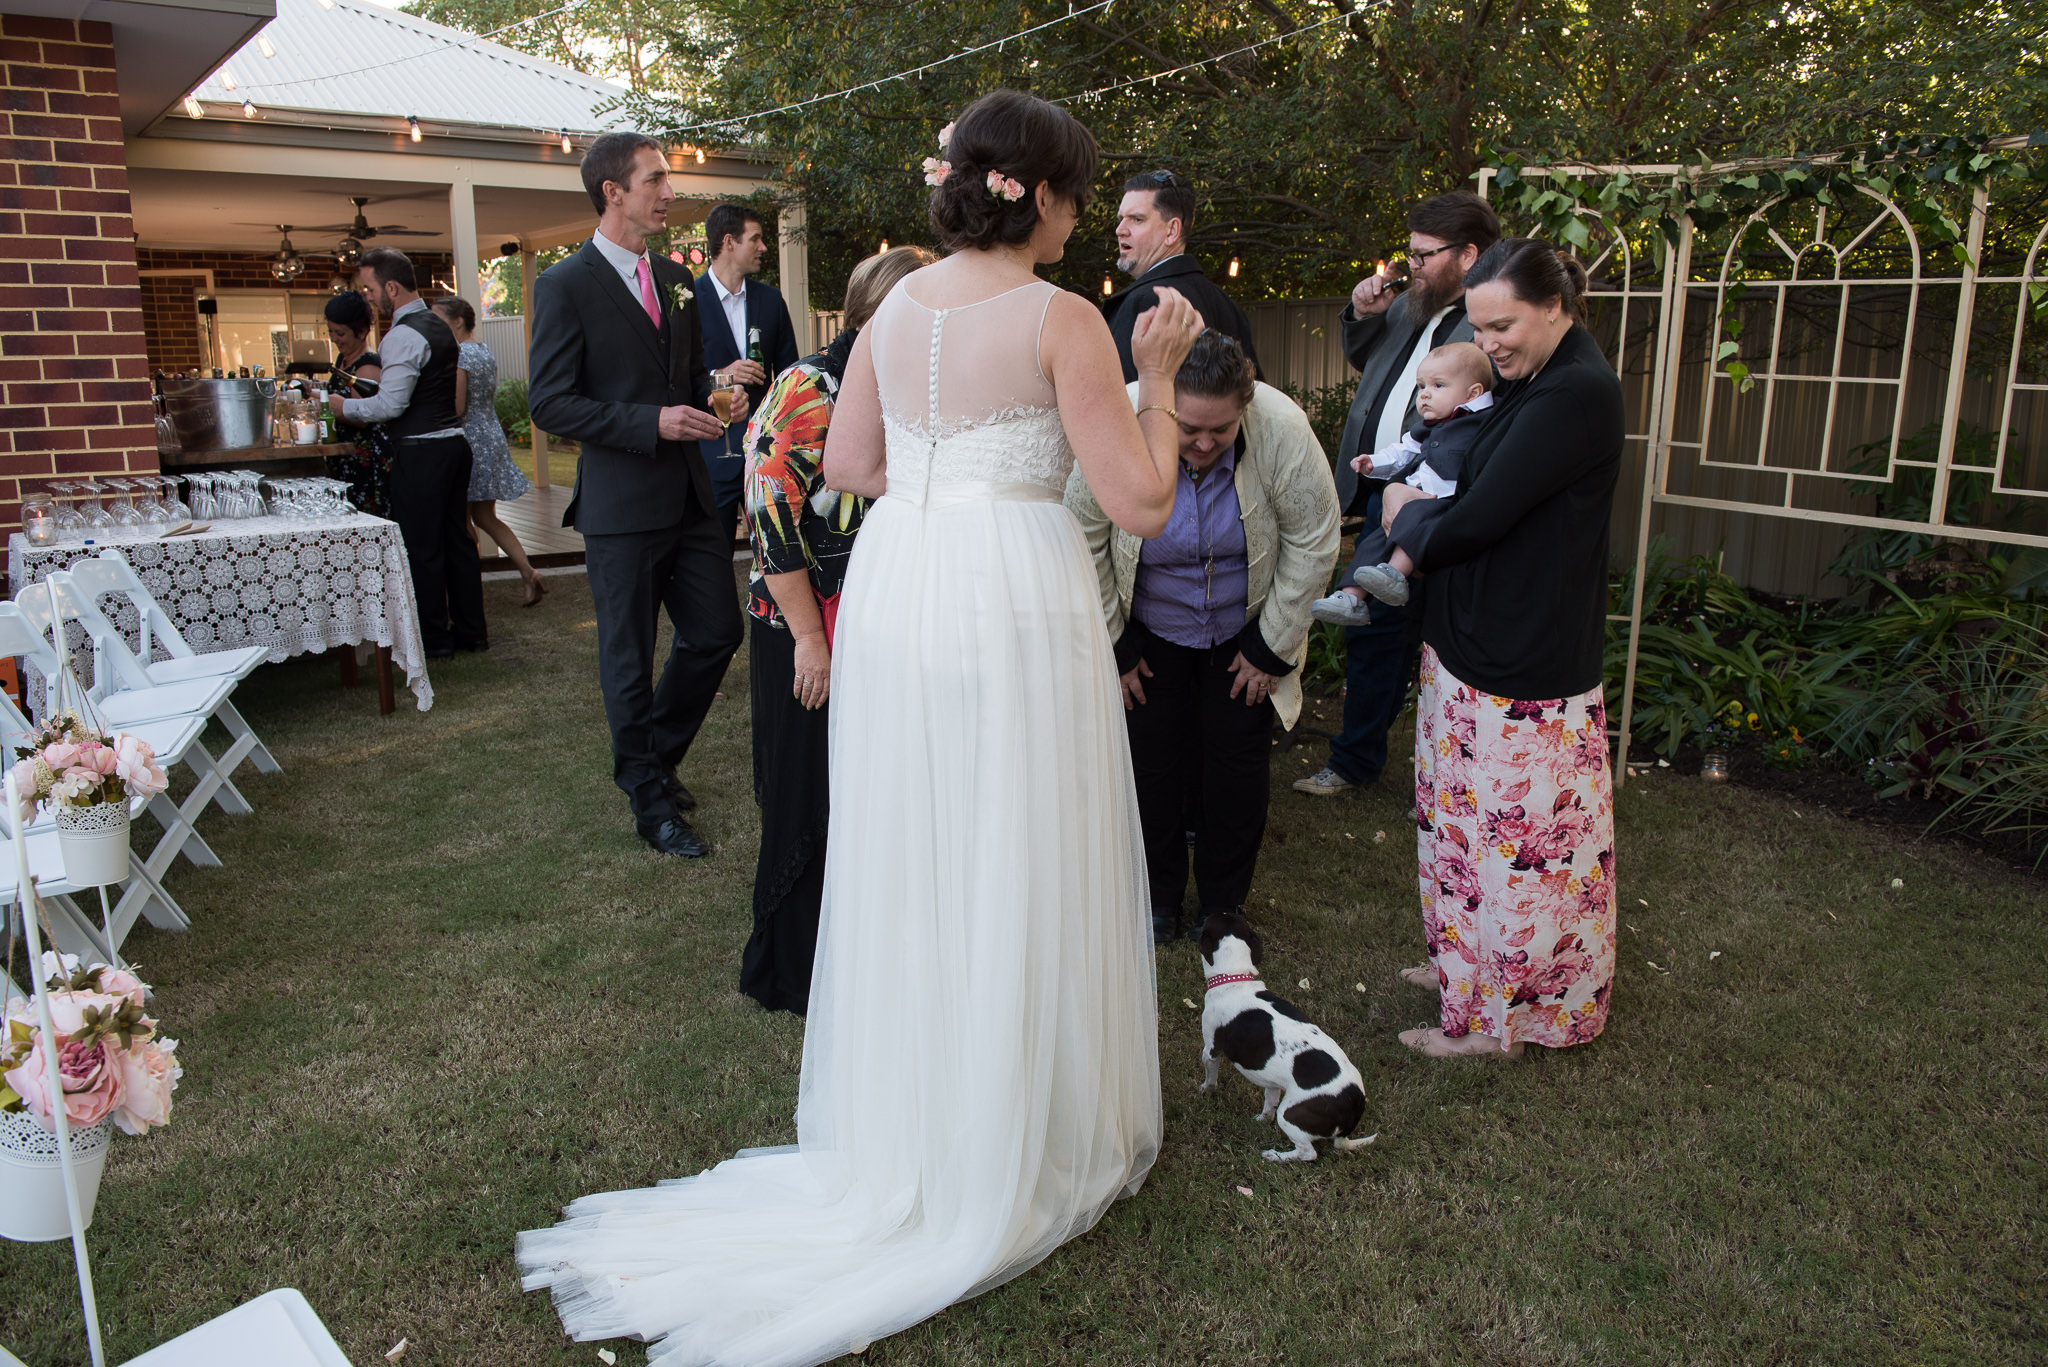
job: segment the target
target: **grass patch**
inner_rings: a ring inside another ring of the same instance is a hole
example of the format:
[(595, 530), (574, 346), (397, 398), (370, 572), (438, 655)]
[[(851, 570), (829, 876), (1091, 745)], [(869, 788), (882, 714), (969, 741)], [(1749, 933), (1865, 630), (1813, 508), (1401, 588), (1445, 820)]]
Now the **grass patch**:
[[(2039, 1361), (2043, 1342), (2044, 924), (2040, 884), (1979, 857), (1658, 770), (1620, 795), (1621, 957), (1612, 1026), (1598, 1043), (1505, 1066), (1410, 1057), (1393, 1032), (1433, 1019), (1433, 1000), (1392, 976), (1420, 956), (1407, 795), (1397, 783), (1324, 802), (1285, 789), (1322, 757), (1307, 746), (1277, 759), (1272, 823), (1251, 906), (1268, 939), (1268, 975), (1344, 1044), (1365, 1073), (1375, 1148), (1302, 1167), (1264, 1164), (1253, 1089), (1230, 1073), (1219, 1097), (1198, 1096), (1198, 966), (1185, 943), (1159, 956), (1167, 1146), (1146, 1190), (1034, 1272), (870, 1349), (865, 1362), (884, 1364), (1970, 1363)], [(331, 659), (261, 669), (237, 697), (286, 770), (243, 782), (254, 816), (205, 820), (224, 867), (172, 871), (194, 931), (131, 938), (187, 1067), (172, 1128), (145, 1141), (116, 1140), (91, 1237), (112, 1358), (123, 1360), (276, 1285), (300, 1287), (360, 1365), (409, 1337), (406, 1365), (594, 1363), (594, 1347), (565, 1341), (545, 1297), (518, 1293), (511, 1240), (576, 1196), (698, 1171), (744, 1146), (791, 1141), (801, 1023), (761, 1012), (735, 991), (756, 842), (743, 651), (687, 771), (714, 857), (667, 861), (639, 846), (609, 774), (586, 581), (561, 576), (540, 608), (516, 607), (516, 584), (486, 584), (495, 648), (435, 665), (436, 710), (379, 718), (371, 689), (343, 692)], [(0, 1342), (34, 1365), (80, 1361), (84, 1344), (67, 1245), (0, 1245)]]
[[(552, 437), (549, 444), (549, 467), (551, 484), (569, 487), (574, 486), (580, 457), (580, 446), (574, 442)], [(513, 461), (531, 482), (537, 479), (535, 462), (531, 445), (511, 443), (510, 450)]]

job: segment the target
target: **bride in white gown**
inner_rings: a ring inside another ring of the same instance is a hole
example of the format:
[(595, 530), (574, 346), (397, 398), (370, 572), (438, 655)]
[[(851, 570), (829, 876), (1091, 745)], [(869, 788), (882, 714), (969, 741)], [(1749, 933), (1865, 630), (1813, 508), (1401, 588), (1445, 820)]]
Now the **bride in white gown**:
[(1124, 720), (1091, 558), (1061, 495), (1076, 457), (1105, 512), (1142, 535), (1157, 535), (1171, 510), (1178, 442), (1171, 381), (1202, 323), (1170, 290), (1134, 338), (1145, 411), (1134, 417), (1108, 330), (1091, 303), (1036, 279), (1031, 266), (1058, 260), (1097, 167), (1094, 138), (1064, 110), (1003, 91), (976, 102), (955, 124), (931, 219), (955, 254), (906, 278), (883, 304), (854, 347), (831, 425), (825, 472), (832, 486), (873, 496), (844, 585), (832, 664), (831, 824), (794, 1147), (749, 1150), (697, 1177), (575, 1201), (564, 1224), (519, 1236), (517, 1254), (526, 1289), (551, 1288), (566, 1330), (578, 1340), (636, 1336), (663, 1367), (805, 1367), (858, 1349), (1027, 1270), (1143, 1183), (1162, 1135), (1147, 888)]

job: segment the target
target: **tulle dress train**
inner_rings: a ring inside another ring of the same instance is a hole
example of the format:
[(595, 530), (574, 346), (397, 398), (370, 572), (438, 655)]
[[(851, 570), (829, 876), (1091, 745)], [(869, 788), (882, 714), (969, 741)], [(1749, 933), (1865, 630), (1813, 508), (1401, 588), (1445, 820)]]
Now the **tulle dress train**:
[(562, 1224), (518, 1236), (523, 1286), (549, 1289), (574, 1338), (642, 1337), (662, 1367), (805, 1367), (859, 1348), (1024, 1272), (1143, 1183), (1161, 1135), (1155, 997), (1143, 858), (1122, 709), (1091, 562), (1077, 525), (1059, 501), (1073, 459), (1036, 352), (1052, 286), (1038, 283), (960, 310), (927, 310), (899, 286), (869, 325), (888, 432), (889, 492), (872, 506), (855, 546), (836, 628), (831, 729), (831, 827), (824, 904), (799, 1093), (797, 1146), (749, 1150), (696, 1177), (575, 1201)]

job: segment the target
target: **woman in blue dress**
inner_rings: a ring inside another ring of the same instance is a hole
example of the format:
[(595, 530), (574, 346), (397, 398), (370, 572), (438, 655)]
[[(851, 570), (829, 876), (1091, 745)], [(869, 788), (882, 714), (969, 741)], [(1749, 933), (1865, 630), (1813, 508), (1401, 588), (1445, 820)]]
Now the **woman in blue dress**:
[(505, 552), (525, 582), (525, 606), (537, 605), (546, 592), (545, 583), (527, 556), (518, 538), (496, 514), (496, 501), (522, 498), (533, 486), (512, 459), (507, 438), (494, 407), (498, 379), (494, 355), (486, 345), (474, 340), (475, 314), (471, 305), (457, 295), (435, 300), (432, 306), (449, 324), (459, 344), (458, 410), (463, 413), (465, 433), (472, 451), (472, 468), (468, 499), (469, 521)]

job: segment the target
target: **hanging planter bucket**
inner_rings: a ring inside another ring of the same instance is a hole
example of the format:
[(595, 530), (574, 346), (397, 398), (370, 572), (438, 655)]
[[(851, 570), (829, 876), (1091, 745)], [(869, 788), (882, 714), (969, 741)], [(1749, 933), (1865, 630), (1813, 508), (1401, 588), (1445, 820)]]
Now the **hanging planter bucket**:
[(52, 804), (67, 880), (78, 886), (101, 886), (123, 882), (129, 875), (129, 836), (130, 814), (126, 800), (74, 807), (59, 803)]
[[(25, 1112), (0, 1112), (0, 1237), (22, 1242), (45, 1242), (69, 1239), (70, 1232), (58, 1138)], [(72, 1128), (70, 1138), (72, 1162), (77, 1181), (82, 1221), (90, 1226), (98, 1190), (110, 1146), (111, 1120), (93, 1126)]]

